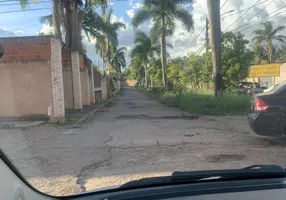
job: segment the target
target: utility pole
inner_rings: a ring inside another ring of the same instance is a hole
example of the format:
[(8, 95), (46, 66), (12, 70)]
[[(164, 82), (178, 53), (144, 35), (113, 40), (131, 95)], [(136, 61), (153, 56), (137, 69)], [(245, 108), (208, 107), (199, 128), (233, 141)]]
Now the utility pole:
[(212, 53), (213, 73), (214, 86), (215, 96), (218, 97), (222, 96), (223, 93), (222, 88), (222, 82), (221, 61), (221, 34), (220, 13), (220, 0), (207, 0), (207, 4), (209, 16), (210, 26), (210, 37)]
[[(208, 69), (208, 63), (209, 65), (208, 60), (208, 56), (209, 42), (209, 21), (207, 17), (206, 18), (206, 29), (205, 27), (206, 31), (206, 39), (205, 37), (206, 41), (206, 60), (207, 58), (206, 63), (206, 69)], [(206, 85), (207, 89), (209, 89), (210, 83), (207, 83)]]
[(206, 55), (208, 53), (209, 45), (209, 33), (208, 35), (209, 29), (209, 21), (207, 17), (206, 18)]

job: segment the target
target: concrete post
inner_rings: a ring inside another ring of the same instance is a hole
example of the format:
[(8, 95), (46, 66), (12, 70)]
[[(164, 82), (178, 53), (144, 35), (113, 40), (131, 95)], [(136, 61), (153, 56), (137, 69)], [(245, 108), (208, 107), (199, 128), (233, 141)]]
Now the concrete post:
[(107, 77), (105, 76), (106, 77), (102, 77), (101, 82), (101, 92), (102, 100), (106, 100), (107, 98)]
[(95, 68), (91, 67), (91, 71), (90, 86), (90, 91), (91, 103), (95, 104), (93, 103), (95, 103), (95, 99), (94, 86), (94, 69)]
[(61, 43), (58, 39), (52, 38), (51, 39), (51, 68), (52, 88), (53, 104), (52, 108), (52, 112), (51, 121), (56, 122), (64, 122), (65, 118), (65, 112), (64, 93), (63, 79), (62, 64), (62, 55), (61, 51), (62, 47), (61, 48)]
[(73, 80), (73, 84), (74, 102), (74, 108), (77, 109), (82, 109), (82, 102), (81, 87), (80, 70), (79, 57), (79, 53), (77, 52), (71, 52), (72, 68)]
[(87, 92), (86, 93), (86, 97), (84, 97), (88, 100), (86, 101), (88, 106), (89, 104), (90, 106), (90, 84), (88, 70), (86, 67), (84, 74), (85, 72), (85, 78), (87, 89), (86, 87)]

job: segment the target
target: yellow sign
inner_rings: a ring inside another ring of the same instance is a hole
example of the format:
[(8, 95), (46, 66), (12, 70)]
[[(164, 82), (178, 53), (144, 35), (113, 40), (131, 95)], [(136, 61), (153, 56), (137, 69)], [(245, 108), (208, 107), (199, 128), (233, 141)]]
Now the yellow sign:
[(280, 64), (267, 64), (263, 65), (260, 65), (250, 66), (248, 70), (248, 77), (267, 77), (280, 76)]

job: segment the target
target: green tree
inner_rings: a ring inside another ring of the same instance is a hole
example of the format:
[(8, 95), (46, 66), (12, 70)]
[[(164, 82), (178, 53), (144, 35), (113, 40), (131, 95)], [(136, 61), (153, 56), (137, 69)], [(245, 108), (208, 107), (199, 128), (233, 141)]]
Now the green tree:
[(279, 26), (275, 28), (274, 29), (273, 22), (268, 21), (263, 23), (262, 22), (263, 29), (261, 29), (254, 31), (255, 36), (256, 35), (253, 39), (253, 41), (255, 41), (261, 44), (264, 43), (265, 43), (267, 51), (268, 59), (269, 63), (272, 63), (273, 51), (273, 41), (277, 41), (282, 43), (286, 43), (286, 36), (282, 35), (279, 35), (277, 34), (285, 29), (285, 26)]
[(137, 82), (140, 86), (144, 86), (145, 85), (144, 76), (145, 76), (144, 67), (142, 64), (142, 58), (138, 54), (133, 57), (132, 58), (130, 65), (131, 72), (131, 76), (135, 79), (137, 80)]
[[(42, 21), (49, 20), (54, 22), (55, 30), (55, 35), (61, 40), (65, 37), (65, 47), (74, 51), (78, 51), (83, 52), (82, 39), (81, 32), (84, 25), (83, 22), (86, 20), (82, 20), (86, 17), (90, 17), (91, 12), (94, 10), (94, 6), (99, 6), (98, 2), (94, 0), (85, 0), (87, 1), (79, 0), (52, 0), (53, 6), (53, 14), (48, 16), (43, 16)], [(24, 9), (30, 2), (30, 0), (18, 0)], [(94, 25), (98, 27), (100, 20), (98, 16), (94, 15), (94, 11), (93, 16)], [(91, 30), (88, 31), (92, 31), (95, 36), (95, 29)], [(55, 20), (50, 20), (49, 17), (51, 17)], [(39, 0), (34, 0), (35, 3)], [(65, 33), (65, 35), (62, 34)]]
[(263, 44), (262, 44), (257, 41), (256, 40), (253, 46), (253, 50), (255, 57), (255, 62), (256, 64), (260, 64), (264, 61), (262, 60), (267, 60), (268, 64), (269, 62), (267, 54), (267, 51)]
[(147, 68), (147, 72), (150, 78), (151, 82), (151, 87), (154, 88), (161, 88), (162, 86), (162, 73), (161, 60), (157, 58), (151, 58), (150, 61), (150, 65), (148, 69)]
[(121, 72), (121, 68), (125, 68), (126, 66), (125, 54), (126, 48), (124, 47), (120, 48), (115, 52), (115, 53), (112, 59), (111, 63), (114, 68), (115, 66), (115, 70), (117, 74), (120, 74)]
[(153, 44), (150, 37), (148, 35), (141, 31), (137, 31), (139, 32), (136, 32), (134, 41), (135, 45), (131, 52), (131, 57), (133, 57), (137, 55), (141, 60), (143, 65), (144, 65), (145, 80), (146, 88), (148, 85), (148, 80), (147, 69), (149, 60), (154, 56), (154, 52), (155, 53), (159, 54), (160, 50), (160, 46), (157, 44)]
[(166, 45), (166, 36), (172, 34), (175, 27), (175, 19), (179, 20), (183, 25), (187, 31), (191, 31), (194, 26), (193, 18), (191, 14), (187, 9), (183, 3), (191, 3), (194, 1), (190, 0), (143, 0), (143, 7), (137, 12), (132, 20), (133, 27), (137, 27), (141, 24), (151, 19), (152, 19), (153, 23), (151, 30), (151, 37), (156, 38), (160, 35), (161, 52), (162, 74), (162, 78), (164, 86), (167, 87), (166, 72), (166, 62), (167, 58)]
[(244, 35), (240, 33), (227, 32), (222, 34), (222, 67), (223, 85), (224, 89), (231, 89), (236, 86), (237, 82), (247, 77), (248, 68), (251, 64), (254, 58), (254, 53), (248, 49), (246, 47), (249, 42), (248, 40), (244, 39)]

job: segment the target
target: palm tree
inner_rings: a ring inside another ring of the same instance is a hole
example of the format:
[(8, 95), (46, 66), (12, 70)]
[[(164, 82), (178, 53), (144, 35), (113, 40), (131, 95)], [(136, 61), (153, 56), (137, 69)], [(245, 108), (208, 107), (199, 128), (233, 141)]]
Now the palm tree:
[[(82, 20), (84, 13), (92, 7), (96, 3), (91, 0), (82, 1), (84, 0), (52, 0), (53, 6), (53, 23), (56, 28), (55, 35), (62, 41), (62, 34), (61, 32), (65, 33), (65, 47), (74, 51), (78, 51), (83, 52), (83, 47), (81, 41)], [(18, 0), (23, 8), (27, 8), (26, 7), (30, 2), (30, 0)], [(41, 0), (34, 0), (35, 3)], [(60, 31), (62, 27), (63, 31)]]
[(119, 48), (116, 52), (115, 52), (111, 61), (111, 65), (116, 68), (115, 69), (115, 70), (117, 74), (121, 73), (121, 68), (125, 68), (126, 66), (125, 54), (126, 48), (124, 47)]
[(275, 28), (273, 26), (273, 22), (268, 21), (263, 23), (262, 22), (263, 29), (257, 30), (253, 33), (257, 35), (253, 38), (253, 41), (255, 41), (261, 44), (265, 43), (266, 45), (267, 52), (268, 58), (269, 63), (272, 63), (273, 51), (273, 41), (277, 41), (282, 43), (286, 43), (286, 36), (282, 35), (276, 35), (280, 32), (285, 29), (285, 26), (279, 26)]
[(161, 49), (162, 75), (163, 83), (166, 89), (167, 86), (166, 73), (166, 56), (167, 58), (166, 49), (166, 36), (172, 34), (175, 27), (175, 19), (179, 20), (183, 25), (187, 31), (193, 30), (194, 24), (193, 19), (191, 14), (184, 5), (184, 3), (192, 3), (194, 0), (143, 0), (143, 7), (137, 12), (132, 20), (133, 27), (137, 27), (141, 24), (151, 19), (154, 22), (151, 29), (151, 37), (156, 38), (159, 34), (160, 38)]
[(134, 41), (135, 45), (131, 52), (131, 56), (132, 58), (136, 56), (140, 58), (142, 63), (144, 66), (145, 78), (145, 82), (147, 88), (148, 85), (148, 79), (147, 72), (148, 62), (151, 57), (153, 57), (154, 53), (155, 53), (159, 54), (160, 50), (160, 46), (157, 44), (153, 44), (150, 37), (148, 35), (141, 31), (137, 31), (139, 32), (136, 32)]
[(126, 25), (123, 23), (118, 21), (116, 22), (112, 22), (113, 9), (109, 9), (108, 14), (107, 14), (105, 23), (108, 28), (108, 30), (105, 30), (105, 32), (107, 40), (106, 45), (107, 43), (106, 53), (107, 57), (107, 61), (110, 62), (111, 60), (110, 61), (113, 52), (114, 53), (119, 44), (118, 39), (118, 32), (120, 28), (126, 28)]

